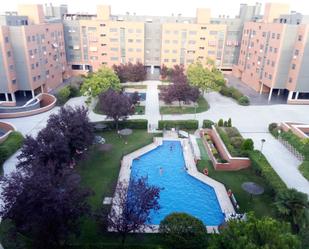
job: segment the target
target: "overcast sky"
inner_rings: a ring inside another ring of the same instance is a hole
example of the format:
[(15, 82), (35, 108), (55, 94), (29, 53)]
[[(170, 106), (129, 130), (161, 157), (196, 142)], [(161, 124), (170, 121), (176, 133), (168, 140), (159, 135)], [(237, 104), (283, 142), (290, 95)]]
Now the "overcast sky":
[[(195, 16), (196, 8), (201, 7), (211, 8), (213, 17), (224, 14), (233, 17), (238, 14), (239, 7), (240, 3), (245, 3), (253, 5), (258, 1), (246, 0), (177, 0), (116, 0), (52, 0), (1, 0), (2, 3), (0, 8), (0, 12), (15, 10), (18, 3), (40, 3), (42, 4), (51, 2), (53, 5), (68, 4), (70, 13), (81, 12), (95, 13), (95, 8), (97, 4), (110, 4), (112, 9), (112, 14), (125, 14), (126, 12), (135, 13), (138, 15), (148, 14), (146, 15), (170, 15), (173, 13), (176, 15), (180, 13), (184, 16)], [(290, 9), (300, 12), (304, 14), (309, 14), (309, 0), (272, 0), (272, 2), (278, 2), (289, 3), (291, 8)], [(270, 2), (270, 0), (260, 0), (261, 3)]]

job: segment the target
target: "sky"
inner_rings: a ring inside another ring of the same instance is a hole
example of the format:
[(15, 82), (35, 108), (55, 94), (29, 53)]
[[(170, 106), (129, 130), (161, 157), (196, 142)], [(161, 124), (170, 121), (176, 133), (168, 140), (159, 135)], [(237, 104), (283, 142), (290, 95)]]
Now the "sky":
[[(151, 1), (147, 0), (8, 0), (10, 1), (2, 0), (6, 2), (0, 6), (0, 12), (16, 10), (16, 6), (21, 3), (25, 4), (28, 3), (38, 3), (42, 4), (51, 2), (54, 5), (67, 4), (70, 13), (82, 12), (95, 13), (96, 4), (106, 4), (111, 5), (111, 13), (114, 14), (136, 13), (138, 15), (170, 15), (174, 14), (177, 15), (181, 13), (184, 16), (195, 16), (196, 10), (197, 7), (211, 8), (212, 13), (212, 17), (216, 17), (219, 15), (229, 15), (231, 18), (238, 14), (240, 3), (246, 3), (253, 6), (257, 1), (249, 0), (173, 0), (155, 0)], [(309, 0), (261, 0), (257, 2), (264, 4), (266, 2), (275, 2), (288, 3), (290, 6), (290, 10), (297, 11), (309, 15)], [(263, 4), (262, 8), (263, 11)]]

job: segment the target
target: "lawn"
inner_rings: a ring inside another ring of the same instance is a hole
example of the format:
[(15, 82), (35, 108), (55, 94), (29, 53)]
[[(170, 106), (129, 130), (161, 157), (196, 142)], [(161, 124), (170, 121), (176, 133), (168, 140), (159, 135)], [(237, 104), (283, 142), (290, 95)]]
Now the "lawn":
[[(258, 217), (267, 216), (275, 216), (275, 209), (272, 204), (273, 198), (270, 193), (270, 190), (265, 181), (262, 177), (257, 175), (252, 168), (236, 171), (231, 172), (225, 171), (215, 171), (201, 140), (198, 140), (199, 147), (201, 152), (202, 160), (198, 164), (198, 169), (201, 173), (206, 166), (208, 168), (210, 177), (224, 184), (226, 188), (232, 190), (237, 200), (240, 207), (239, 212), (243, 212), (254, 211)], [(258, 196), (253, 196), (252, 200), (250, 200), (250, 195), (241, 188), (241, 184), (244, 182), (248, 182), (250, 181), (254, 182), (264, 187), (265, 191), (262, 195)]]
[[(89, 200), (90, 203), (94, 211), (102, 207), (102, 202), (105, 197), (113, 196), (120, 168), (120, 161), (123, 155), (127, 154), (135, 150), (152, 142), (153, 136), (152, 134), (148, 134), (145, 130), (134, 130), (132, 135), (128, 136), (126, 145), (124, 139), (119, 137), (115, 131), (111, 131), (100, 133), (105, 139), (107, 144), (112, 144), (112, 149), (107, 152), (101, 152), (94, 148), (92, 148), (87, 159), (81, 162), (78, 166), (78, 170), (81, 176), (83, 185), (92, 189), (95, 193)], [(120, 243), (119, 237), (109, 234), (100, 232), (100, 228), (96, 222), (96, 217), (84, 219), (81, 229), (81, 235), (75, 243), (89, 244), (98, 244), (103, 243), (108, 249)], [(145, 245), (148, 244), (157, 244), (158, 237), (155, 235), (132, 235), (128, 240), (128, 244), (137, 245), (139, 244), (140, 240), (144, 240)], [(110, 207), (106, 207), (107, 210)]]
[(126, 85), (124, 86), (123, 87), (123, 88), (127, 88), (140, 89), (147, 89), (147, 85)]
[(195, 109), (195, 107), (175, 106), (161, 106), (160, 109), (160, 113), (163, 114), (191, 114), (204, 112), (208, 110), (209, 108), (208, 102), (206, 101), (204, 97), (200, 96), (198, 99), (197, 104), (198, 105)]

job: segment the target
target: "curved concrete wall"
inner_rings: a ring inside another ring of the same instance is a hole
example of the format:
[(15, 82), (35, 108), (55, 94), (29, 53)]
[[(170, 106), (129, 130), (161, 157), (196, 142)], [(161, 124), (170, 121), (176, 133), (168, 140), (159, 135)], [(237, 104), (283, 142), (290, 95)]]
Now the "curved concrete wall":
[(6, 132), (5, 133), (5, 134), (1, 136), (0, 137), (0, 143), (4, 142), (7, 138), (11, 132), (16, 130), (14, 126), (12, 124), (4, 122), (0, 122), (0, 129)]
[(50, 94), (44, 93), (42, 93), (35, 97), (38, 98), (40, 101), (40, 107), (36, 109), (33, 110), (19, 111), (12, 113), (0, 113), (0, 119), (3, 118), (16, 118), (21, 117), (30, 116), (38, 114), (51, 110), (56, 104), (56, 97)]

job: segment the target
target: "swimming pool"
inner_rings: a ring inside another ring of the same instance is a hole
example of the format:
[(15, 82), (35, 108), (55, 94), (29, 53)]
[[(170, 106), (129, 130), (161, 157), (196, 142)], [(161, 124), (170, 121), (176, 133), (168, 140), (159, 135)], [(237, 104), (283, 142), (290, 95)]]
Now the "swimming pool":
[[(146, 99), (146, 93), (142, 92), (143, 93), (139, 92), (138, 93), (139, 98), (140, 96), (140, 101), (145, 101)], [(131, 96), (135, 93), (131, 92), (125, 92), (126, 95), (130, 97), (133, 97)]]
[(224, 220), (224, 215), (221, 210), (217, 197), (213, 188), (189, 175), (184, 168), (185, 164), (181, 145), (179, 141), (163, 141), (163, 144), (155, 149), (141, 156), (139, 160), (133, 160), (131, 172), (131, 177), (137, 178), (143, 176), (148, 176), (149, 183), (163, 188), (160, 194), (160, 199), (159, 201), (161, 208), (157, 213), (151, 213), (151, 224), (158, 225), (165, 216), (173, 212), (185, 212), (198, 218), (207, 226), (219, 226)]

